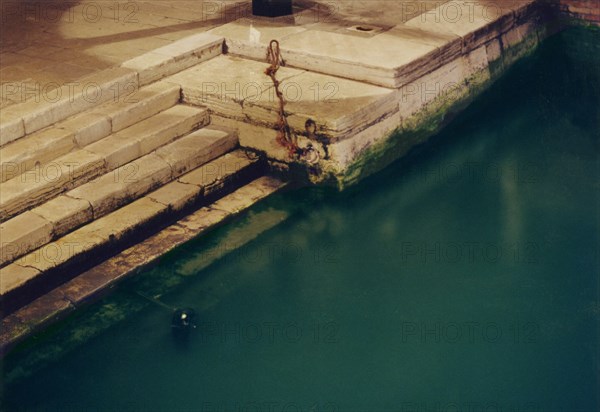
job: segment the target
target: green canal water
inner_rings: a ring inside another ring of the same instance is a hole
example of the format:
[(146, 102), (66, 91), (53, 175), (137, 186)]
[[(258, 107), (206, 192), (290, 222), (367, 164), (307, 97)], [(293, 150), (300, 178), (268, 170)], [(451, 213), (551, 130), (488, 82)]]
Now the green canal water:
[[(5, 360), (2, 405), (4, 411), (359, 411), (449, 412), (598, 411), (600, 407), (599, 383), (600, 259), (600, 33), (583, 29), (573, 29), (548, 39), (533, 55), (520, 62), (433, 140), (377, 175), (341, 194), (323, 188), (304, 188), (273, 196), (237, 221), (166, 256), (159, 265), (126, 282), (111, 295), (28, 342)], [(164, 306), (191, 306), (198, 312), (197, 327), (186, 342), (172, 339), (169, 309), (140, 295), (157, 296)]]

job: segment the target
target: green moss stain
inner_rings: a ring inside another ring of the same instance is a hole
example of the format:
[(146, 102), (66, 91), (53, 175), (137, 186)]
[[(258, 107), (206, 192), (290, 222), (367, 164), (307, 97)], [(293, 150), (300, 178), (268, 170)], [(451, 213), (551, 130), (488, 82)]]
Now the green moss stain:
[(382, 169), (396, 160), (404, 156), (413, 148), (424, 143), (431, 137), (436, 134), (457, 114), (465, 108), (517, 61), (533, 53), (539, 43), (539, 38), (544, 38), (546, 30), (542, 29), (540, 34), (535, 31), (527, 36), (519, 43), (511, 47), (504, 47), (501, 56), (494, 61), (490, 62), (488, 67), (476, 73), (466, 80), (457, 88), (433, 100), (417, 113), (402, 121), (402, 125), (387, 136), (364, 150), (352, 164), (342, 171), (335, 170), (335, 166), (324, 165), (320, 174), (311, 176), (310, 181), (314, 184), (323, 184), (336, 186), (341, 190), (355, 184), (364, 178)]

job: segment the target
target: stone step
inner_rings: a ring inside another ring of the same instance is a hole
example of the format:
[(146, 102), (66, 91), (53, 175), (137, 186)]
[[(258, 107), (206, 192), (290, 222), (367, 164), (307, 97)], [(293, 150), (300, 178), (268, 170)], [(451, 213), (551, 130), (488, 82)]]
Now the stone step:
[[(221, 220), (227, 215), (235, 214), (282, 185), (281, 182), (270, 178), (261, 178), (249, 185), (243, 186), (263, 173), (262, 162), (255, 156), (239, 150), (226, 154), (191, 171), (158, 189), (31, 252), (0, 269), (0, 298), (4, 315), (10, 313), (119, 252), (160, 230), (200, 207), (210, 205), (207, 210), (214, 210)], [(193, 220), (188, 226), (188, 230), (199, 232), (206, 228)], [(144, 256), (131, 256), (132, 262)], [(164, 249), (170, 245), (162, 245)]]
[(4, 145), (39, 130), (108, 101), (121, 98), (129, 95), (131, 90), (138, 90), (138, 73), (134, 70), (121, 67), (114, 67), (93, 74), (73, 83), (66, 84), (54, 90), (42, 90), (34, 91), (34, 95), (22, 103), (12, 105), (2, 110), (0, 117), (0, 146)]
[(60, 194), (76, 187), (145, 155), (208, 123), (208, 113), (205, 109), (178, 105), (160, 113), (87, 146), (83, 149), (76, 150), (3, 183), (0, 199), (0, 223), (31, 208), (42, 204)]
[(187, 172), (222, 155), (231, 150), (237, 145), (237, 135), (229, 129), (206, 127), (181, 138), (172, 143), (116, 169), (51, 200), (44, 204), (0, 224), (0, 233), (2, 240), (0, 247), (0, 266), (5, 264), (93, 220), (101, 217), (167, 183)]
[(206, 33), (199, 33), (164, 46), (122, 63), (120, 67), (113, 67), (83, 78), (77, 82), (69, 83), (52, 90), (33, 90), (25, 102), (5, 107), (0, 114), (0, 147), (8, 143), (108, 101), (126, 99), (140, 87), (154, 82), (165, 76), (172, 74), (222, 53), (224, 41), (222, 36)]
[(173, 106), (178, 103), (180, 96), (180, 89), (176, 85), (160, 82), (138, 90), (132, 90), (131, 95), (116, 102), (111, 101), (91, 110), (57, 123), (45, 129), (33, 133), (0, 148), (0, 183), (16, 177), (40, 164), (48, 162), (79, 148), (82, 148), (103, 138), (137, 123)]
[[(434, 70), (464, 53), (468, 52), (514, 27), (537, 4), (536, 0), (508, 0), (500, 2), (491, 2), (487, 0), (476, 0), (461, 2), (439, 2), (428, 7), (426, 11), (405, 24), (398, 24), (390, 29), (366, 26), (362, 33), (349, 27), (329, 26), (323, 21), (306, 27), (288, 26), (275, 22), (240, 19), (214, 29), (208, 32), (225, 37), (226, 46), (229, 53), (266, 62), (266, 50), (271, 39), (280, 40), (281, 55), (287, 66), (304, 69), (387, 87), (398, 88)], [(407, 6), (416, 8), (426, 6), (417, 4)]]
[(137, 71), (139, 75), (139, 79), (140, 85), (145, 85), (209, 59), (222, 54), (224, 41), (224, 37), (203, 32), (176, 41), (170, 44), (151, 51), (122, 63), (122, 67)]
[[(277, 74), (277, 78), (280, 82), (280, 90), (284, 96), (288, 123), (295, 134), (308, 136), (307, 125), (314, 122), (316, 132), (312, 139), (331, 143), (349, 137), (387, 117), (394, 115), (399, 109), (399, 91), (332, 76), (285, 67), (281, 67)], [(276, 96), (272, 81), (265, 73), (268, 64), (229, 55), (223, 55), (183, 71), (166, 79), (182, 87), (182, 102), (194, 105), (207, 107), (212, 113), (225, 117), (264, 126), (273, 129), (278, 121), (279, 100)]]
[[(209, 232), (217, 226), (221, 225), (264, 198), (284, 188), (285, 183), (271, 177), (260, 177), (246, 184), (223, 198), (223, 204), (235, 203), (235, 209), (229, 208), (217, 209), (216, 204), (198, 209), (155, 234), (80, 274), (8, 315), (3, 317), (0, 329), (0, 356), (7, 353), (10, 348), (31, 334), (39, 332), (51, 323), (63, 318), (76, 309), (87, 305), (105, 296), (112, 287), (119, 282), (151, 265), (166, 253), (191, 240)], [(167, 283), (160, 278), (150, 288), (156, 287), (163, 293), (178, 286), (182, 279), (198, 272), (197, 268), (205, 267), (230, 252), (232, 244), (241, 247), (265, 231), (279, 224), (288, 217), (286, 211), (271, 208), (250, 215), (212, 246), (199, 252), (192, 273), (186, 270), (169, 275)], [(210, 288), (217, 296), (229, 291), (228, 285), (223, 287), (222, 282), (218, 282)], [(153, 296), (155, 289), (144, 291)], [(103, 323), (102, 327), (110, 323)]]

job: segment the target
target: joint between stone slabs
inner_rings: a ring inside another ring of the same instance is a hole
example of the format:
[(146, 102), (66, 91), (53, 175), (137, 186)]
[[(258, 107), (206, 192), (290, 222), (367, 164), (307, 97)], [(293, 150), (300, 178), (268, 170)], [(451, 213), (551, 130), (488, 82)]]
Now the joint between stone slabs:
[(145, 196), (142, 198), (146, 198), (152, 202), (158, 205), (165, 206), (168, 208), (169, 208), (169, 204), (166, 204), (159, 201), (149, 196)]
[[(19, 266), (23, 268), (27, 268), (32, 269), (40, 273), (41, 275), (42, 271), (38, 268), (29, 264), (17, 263), (16, 259), (15, 261), (11, 262), (8, 263), (7, 266), (13, 264)], [(34, 251), (37, 250), (36, 248)], [(26, 255), (23, 256), (27, 256), (27, 253)], [(20, 258), (17, 259), (20, 260)]]
[(62, 194), (62, 195), (68, 198), (77, 201), (82, 201), (80, 200), (86, 201), (90, 209), (91, 215), (93, 220), (92, 221), (100, 217), (96, 217), (94, 208), (92, 204), (88, 199), (82, 198), (75, 198), (68, 194), (70, 192), (66, 192)]
[(48, 323), (69, 313), (76, 309), (72, 302), (68, 300), (61, 290), (57, 288), (45, 294), (23, 307), (12, 314), (30, 328), (31, 334), (39, 330), (44, 328)]

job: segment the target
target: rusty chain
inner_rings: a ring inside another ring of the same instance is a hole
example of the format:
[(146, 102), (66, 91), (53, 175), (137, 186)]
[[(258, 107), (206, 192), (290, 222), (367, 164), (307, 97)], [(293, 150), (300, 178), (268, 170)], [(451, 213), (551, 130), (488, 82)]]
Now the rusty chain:
[(276, 95), (279, 101), (279, 105), (278, 120), (276, 124), (278, 131), (276, 141), (287, 149), (291, 158), (298, 153), (298, 147), (296, 142), (292, 135), (287, 119), (287, 115), (285, 111), (285, 102), (283, 94), (279, 88), (280, 82), (277, 80), (276, 75), (283, 62), (281, 58), (279, 43), (277, 40), (271, 40), (267, 50), (267, 59), (270, 65), (265, 71), (265, 74), (269, 76), (273, 82)]
[[(278, 120), (276, 124), (278, 131), (276, 141), (288, 150), (288, 154), (290, 158), (306, 157), (306, 159), (310, 164), (314, 164), (318, 163), (320, 156), (310, 143), (306, 148), (300, 148), (295, 137), (292, 133), (287, 120), (287, 115), (285, 111), (285, 100), (283, 94), (279, 88), (280, 84), (276, 77), (277, 72), (284, 62), (281, 56), (279, 42), (276, 40), (271, 40), (267, 49), (267, 60), (270, 65), (265, 71), (265, 74), (269, 76), (273, 83), (275, 92), (279, 102)], [(313, 121), (309, 119), (306, 124), (306, 130), (309, 135), (316, 132), (316, 125)]]

